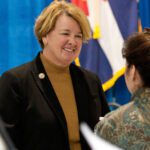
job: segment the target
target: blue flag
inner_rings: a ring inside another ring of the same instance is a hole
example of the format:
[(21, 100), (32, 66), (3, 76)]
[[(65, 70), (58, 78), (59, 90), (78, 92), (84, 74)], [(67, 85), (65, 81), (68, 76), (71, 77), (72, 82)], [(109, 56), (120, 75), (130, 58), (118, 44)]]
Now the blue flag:
[[(94, 0), (94, 4), (92, 0), (87, 0), (82, 2), (79, 0), (72, 0), (73, 3), (79, 6), (82, 10), (86, 11), (85, 13), (88, 17), (93, 35), (93, 37), (88, 44), (84, 44), (82, 48), (81, 53), (79, 57), (79, 64), (83, 67), (92, 71), (99, 75), (100, 79), (102, 80), (103, 86), (104, 91), (108, 91), (109, 89), (113, 88), (113, 92), (111, 95), (111, 101), (112, 97), (119, 98), (120, 104), (124, 103), (120, 97), (118, 97), (118, 94), (122, 96), (122, 98), (129, 100), (130, 95), (126, 87), (123, 76), (125, 69), (125, 61), (122, 57), (122, 48), (124, 40), (130, 35), (134, 32), (137, 32), (138, 26), (138, 17), (137, 0), (109, 0)], [(86, 10), (82, 3), (86, 4), (88, 9)], [(119, 86), (119, 91), (118, 89)]]

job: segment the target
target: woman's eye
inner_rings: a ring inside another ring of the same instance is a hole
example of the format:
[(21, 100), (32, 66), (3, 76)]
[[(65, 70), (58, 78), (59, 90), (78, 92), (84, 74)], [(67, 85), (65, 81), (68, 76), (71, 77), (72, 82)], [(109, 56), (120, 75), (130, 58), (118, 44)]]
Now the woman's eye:
[(82, 35), (76, 35), (77, 38), (81, 38), (82, 40)]
[(69, 35), (69, 33), (60, 33), (63, 35)]

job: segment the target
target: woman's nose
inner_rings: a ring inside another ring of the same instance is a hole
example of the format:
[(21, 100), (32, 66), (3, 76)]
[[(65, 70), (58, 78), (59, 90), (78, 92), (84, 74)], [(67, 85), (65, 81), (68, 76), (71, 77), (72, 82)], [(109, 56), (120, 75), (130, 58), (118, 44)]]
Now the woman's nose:
[(76, 43), (76, 38), (72, 36), (70, 37), (69, 38), (69, 44), (75, 45)]

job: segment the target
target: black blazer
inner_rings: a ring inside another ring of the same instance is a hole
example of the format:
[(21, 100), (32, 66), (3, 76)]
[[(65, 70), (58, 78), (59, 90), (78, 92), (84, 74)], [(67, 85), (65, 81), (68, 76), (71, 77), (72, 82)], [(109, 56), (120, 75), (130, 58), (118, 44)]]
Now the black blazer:
[[(19, 150), (69, 150), (68, 134), (66, 120), (63, 112), (53, 88), (49, 80), (38, 54), (35, 60), (13, 69), (6, 72), (1, 76), (0, 81), (0, 114), (6, 124), (9, 133), (14, 143)], [(86, 122), (93, 129), (95, 125), (98, 121), (99, 116), (104, 116), (108, 111), (109, 113), (109, 108), (105, 99), (101, 85), (101, 83), (97, 76), (90, 72), (86, 70), (71, 64), (70, 67), (71, 76), (73, 84), (77, 106), (79, 119), (79, 122)], [(88, 150), (87, 146), (81, 134), (81, 144), (83, 150)], [(39, 76), (40, 73), (44, 73), (45, 77), (41, 78)]]

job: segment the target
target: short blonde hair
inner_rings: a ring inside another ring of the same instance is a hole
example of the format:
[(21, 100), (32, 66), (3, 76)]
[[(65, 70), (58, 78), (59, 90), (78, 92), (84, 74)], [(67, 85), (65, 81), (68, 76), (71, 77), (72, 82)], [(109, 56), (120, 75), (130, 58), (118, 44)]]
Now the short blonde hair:
[(34, 30), (36, 36), (42, 48), (44, 47), (43, 40), (42, 42), (42, 37), (46, 36), (46, 34), (47, 34), (54, 29), (55, 25), (57, 20), (60, 15), (65, 14), (70, 17), (77, 21), (81, 29), (81, 31), (83, 35), (83, 40), (84, 42), (89, 40), (91, 36), (90, 26), (87, 18), (83, 11), (79, 8), (73, 4), (68, 2), (62, 1), (54, 1), (43, 10), (36, 20)]

